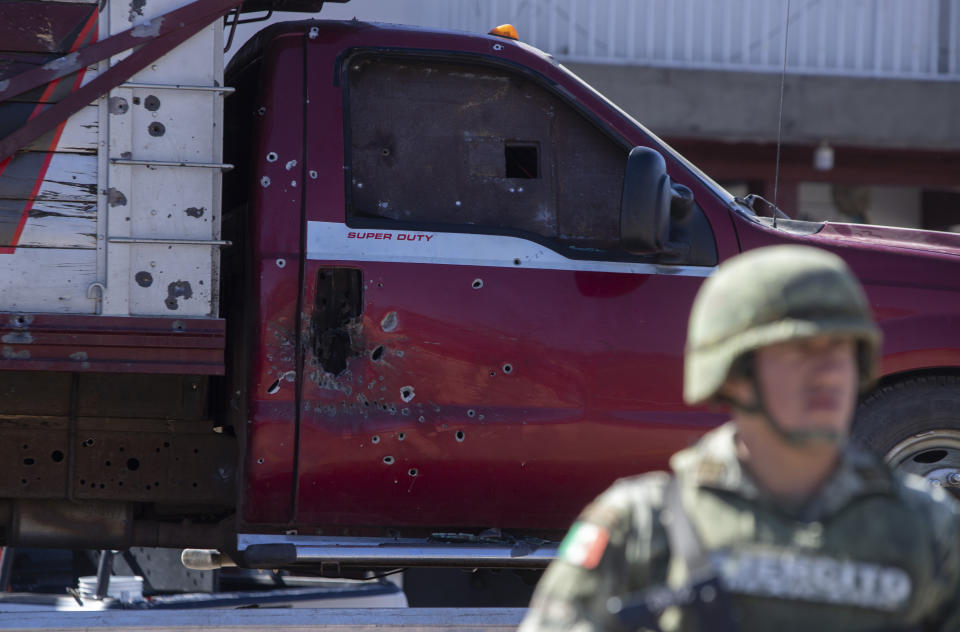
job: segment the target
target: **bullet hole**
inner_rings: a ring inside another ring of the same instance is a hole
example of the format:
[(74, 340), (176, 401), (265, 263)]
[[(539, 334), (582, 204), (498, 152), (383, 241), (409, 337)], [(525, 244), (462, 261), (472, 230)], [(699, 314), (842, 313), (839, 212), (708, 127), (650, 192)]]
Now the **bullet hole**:
[(177, 321), (173, 321), (172, 326), (171, 324), (173, 330), (178, 332), (182, 332), (185, 331), (185, 326), (183, 322), (178, 320)]
[(275, 265), (276, 263), (277, 267), (282, 269), (285, 268), (286, 264), (286, 260), (282, 258), (275, 260)]
[(423, 423), (425, 422), (425, 417), (421, 415), (421, 416), (418, 417), (418, 422)]
[(270, 178), (267, 176), (263, 176), (260, 181), (261, 185), (261, 186), (265, 188), (269, 186), (271, 182)]
[(263, 116), (266, 112), (266, 108), (264, 106), (260, 106), (256, 111), (259, 116)]
[(169, 310), (175, 310), (179, 308), (178, 298), (189, 299), (193, 297), (192, 287), (188, 281), (179, 280), (168, 284), (168, 295), (164, 302)]
[(281, 379), (276, 379), (267, 389), (267, 394), (272, 395), (277, 393), (280, 389)]
[(262, 458), (258, 458), (257, 461), (258, 464), (262, 464), (264, 463), (264, 459), (261, 457)]
[(159, 99), (154, 95), (148, 95), (144, 101), (144, 107), (149, 111), (157, 111), (160, 107), (161, 103)]
[(292, 170), (297, 164), (297, 160), (289, 160), (285, 165), (285, 169), (288, 171)]
[(476, 417), (475, 416), (476, 414), (474, 410), (473, 409), (469, 409), (467, 412), (467, 416), (470, 418)]
[(266, 157), (267, 161), (272, 163), (277, 161), (278, 159), (278, 154), (275, 152), (269, 152)]
[(127, 199), (123, 193), (112, 187), (107, 189), (107, 199), (109, 206), (114, 207), (127, 205)]
[(184, 210), (185, 214), (191, 217), (196, 218), (201, 218), (205, 211), (205, 207), (189, 207)]
[(491, 377), (495, 377), (496, 374), (495, 371), (490, 371), (489, 376)]
[(405, 433), (404, 432), (400, 432), (397, 437), (399, 441), (404, 441), (406, 437)]
[(27, 466), (31, 466), (35, 464), (35, 459), (31, 457), (28, 457), (23, 459), (23, 464)]
[(381, 321), (381, 327), (384, 332), (390, 332), (394, 331), (397, 327), (398, 323), (398, 314), (394, 311), (390, 311), (385, 315)]
[(478, 278), (474, 280), (472, 284), (472, 288), (476, 290), (481, 289), (483, 286), (483, 280), (479, 278)]
[(198, 487), (198, 483), (196, 482), (192, 482), (192, 486), (193, 488), (197, 488)]
[(508, 374), (512, 373), (513, 369), (512, 364), (507, 363), (503, 365), (502, 369), (504, 374)]
[(91, 447), (96, 444), (95, 443), (95, 439), (93, 438), (89, 438), (84, 441), (80, 444), (84, 447)]
[(371, 438), (371, 442), (374, 444), (378, 444), (380, 442), (380, 438), (379, 435), (375, 435)]
[(379, 361), (383, 357), (384, 351), (384, 345), (379, 345), (373, 349), (370, 356), (372, 361)]
[(394, 457), (392, 456), (387, 456), (383, 457), (383, 463), (387, 465), (392, 465), (395, 461)]
[(458, 430), (457, 432), (456, 430), (455, 437), (457, 442), (463, 442), (465, 439), (465, 434), (462, 430)]
[(313, 179), (317, 179), (318, 176), (318, 172), (314, 170), (310, 170), (309, 173), (310, 178)]
[(163, 441), (163, 447), (165, 448), (169, 448), (171, 444), (169, 442), (165, 441), (164, 443)]
[(402, 401), (405, 403), (407, 403), (414, 399), (415, 395), (414, 387), (410, 386), (402, 387), (400, 392)]
[(64, 455), (62, 451), (58, 450), (54, 450), (51, 454), (52, 461), (57, 462), (62, 462), (64, 459)]
[(111, 114), (125, 114), (129, 108), (127, 101), (121, 97), (111, 97), (108, 102), (108, 109)]
[(135, 471), (139, 469), (140, 465), (139, 459), (134, 458), (129, 458), (126, 463), (127, 468), (131, 471)]
[(518, 267), (521, 263), (521, 261), (519, 258), (515, 258), (513, 262), (515, 266), (516, 264)]
[(153, 122), (148, 125), (148, 135), (155, 137), (162, 137), (165, 133), (165, 127), (162, 123), (158, 122)]
[(21, 480), (21, 484), (24, 485), (26, 485), (28, 483), (27, 479), (23, 478)]
[(149, 272), (145, 271), (141, 271), (135, 274), (135, 280), (140, 286), (145, 288), (151, 286), (153, 282), (153, 277)]
[(410, 409), (405, 407), (401, 410), (401, 414), (404, 416), (409, 416), (410, 412)]
[(408, 471), (408, 475), (412, 477), (414, 477), (418, 476), (418, 472), (417, 468), (410, 468)]
[(141, 100), (140, 97), (138, 97), (134, 96), (132, 99), (132, 103), (135, 105), (139, 105), (141, 104)]
[(112, 464), (113, 463), (109, 460), (106, 460), (104, 464), (106, 467), (110, 467)]
[(388, 157), (391, 153), (389, 148), (384, 147), (380, 149), (381, 156), (386, 157)]

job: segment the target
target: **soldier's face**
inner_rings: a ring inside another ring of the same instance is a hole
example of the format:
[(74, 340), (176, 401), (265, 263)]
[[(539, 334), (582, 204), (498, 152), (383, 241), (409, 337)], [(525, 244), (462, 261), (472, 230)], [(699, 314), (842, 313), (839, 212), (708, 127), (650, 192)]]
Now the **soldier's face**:
[(776, 344), (762, 348), (755, 353), (755, 368), (758, 385), (762, 388), (767, 409), (786, 431), (829, 431), (845, 434), (852, 420), (856, 403), (858, 379), (855, 341), (845, 337), (819, 336), (810, 339)]

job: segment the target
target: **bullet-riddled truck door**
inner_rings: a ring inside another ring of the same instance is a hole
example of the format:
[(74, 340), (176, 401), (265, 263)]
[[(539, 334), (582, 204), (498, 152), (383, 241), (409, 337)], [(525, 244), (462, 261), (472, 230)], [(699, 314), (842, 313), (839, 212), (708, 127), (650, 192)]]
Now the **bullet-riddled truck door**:
[(619, 245), (619, 207), (629, 143), (603, 130), (538, 77), (505, 66), (447, 56), (366, 51), (345, 59), (342, 74), (346, 201), (342, 216), (307, 223), (306, 307), (311, 310), (311, 342), (305, 367), (299, 449), (298, 523), (351, 525), (378, 524), (563, 528), (587, 500), (617, 476), (664, 464), (667, 455), (690, 440), (702, 419), (682, 410), (679, 381), (685, 313), (709, 266), (665, 265), (624, 252)]

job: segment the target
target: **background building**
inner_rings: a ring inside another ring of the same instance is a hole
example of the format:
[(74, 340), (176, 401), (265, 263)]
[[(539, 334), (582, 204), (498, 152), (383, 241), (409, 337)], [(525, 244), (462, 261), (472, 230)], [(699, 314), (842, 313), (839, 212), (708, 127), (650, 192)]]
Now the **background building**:
[[(783, 93), (781, 165), (777, 204), (795, 218), (841, 220), (960, 231), (960, 0), (791, 0), (786, 51), (786, 75)], [(502, 22), (515, 24), (522, 40), (550, 53), (739, 196), (754, 191), (773, 201), (781, 74), (783, 70), (787, 0), (353, 0), (347, 4), (328, 4), (321, 13), (323, 18), (383, 21), (484, 33)], [(262, 25), (246, 26), (250, 34)]]

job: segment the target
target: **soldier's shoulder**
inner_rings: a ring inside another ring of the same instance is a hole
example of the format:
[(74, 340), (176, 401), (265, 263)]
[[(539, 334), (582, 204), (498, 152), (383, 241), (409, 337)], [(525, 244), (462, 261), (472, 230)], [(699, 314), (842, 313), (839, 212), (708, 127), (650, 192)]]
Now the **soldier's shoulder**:
[(654, 512), (663, 506), (664, 491), (670, 479), (669, 473), (657, 471), (624, 478), (618, 480), (586, 507), (580, 517), (590, 522), (613, 527), (615, 523), (627, 521), (638, 514), (645, 514)]

